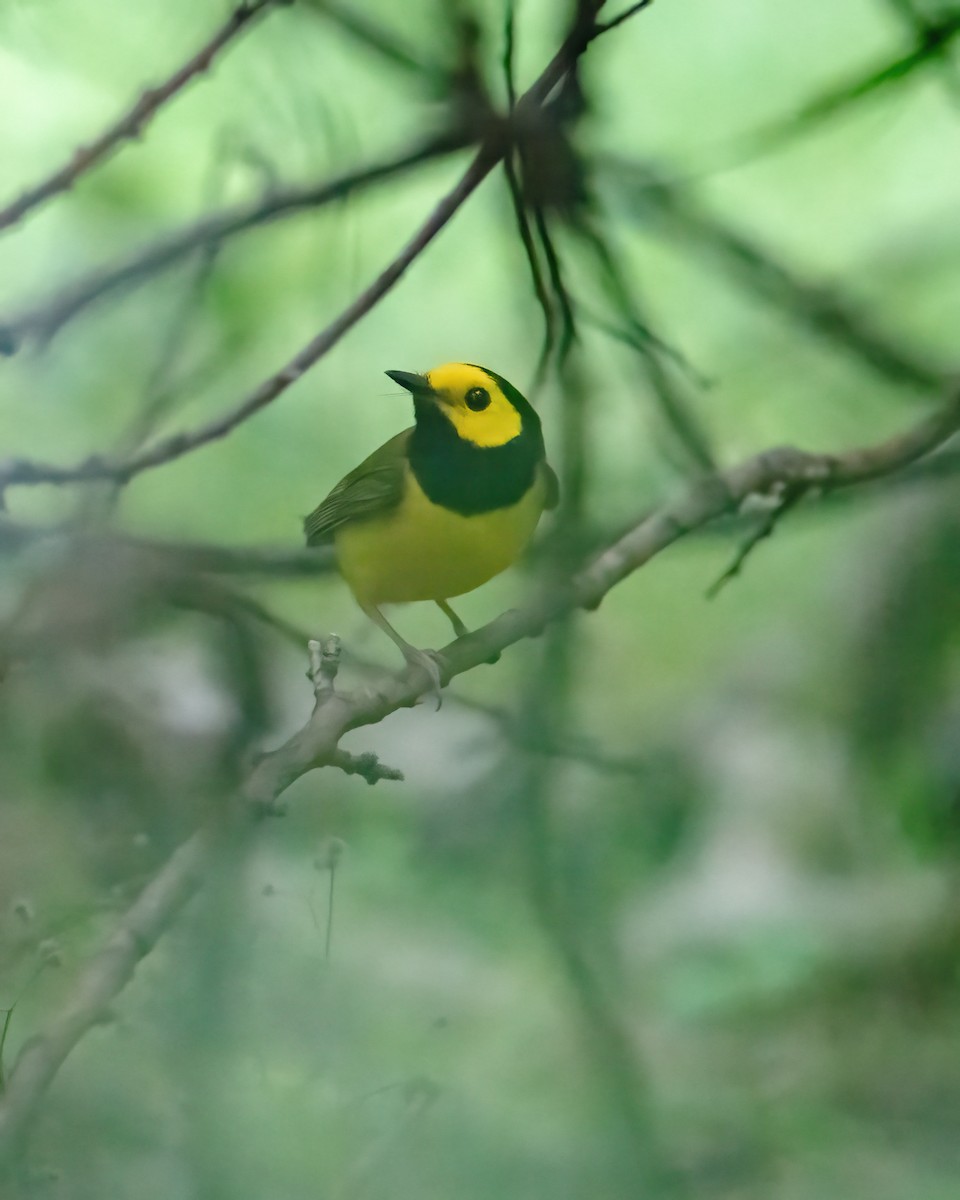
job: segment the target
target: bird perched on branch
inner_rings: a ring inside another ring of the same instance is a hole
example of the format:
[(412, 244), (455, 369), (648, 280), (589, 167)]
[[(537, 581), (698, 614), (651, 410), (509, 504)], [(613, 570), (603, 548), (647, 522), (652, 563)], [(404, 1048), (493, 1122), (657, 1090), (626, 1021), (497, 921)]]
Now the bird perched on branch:
[(470, 364), (451, 362), (423, 375), (391, 370), (385, 374), (413, 395), (415, 425), (390, 439), (338, 483), (328, 496), (303, 522), (308, 546), (334, 543), (340, 570), (361, 608), (398, 646), (407, 662), (424, 668), (439, 699), (440, 673), (435, 655), (407, 643), (381, 613), (383, 604), (433, 600), (447, 616), (458, 638), (468, 630), (447, 601), (472, 590), (510, 566), (526, 547), (544, 510), (555, 507), (559, 495), (556, 476), (546, 461), (540, 421), (532, 406), (508, 381), (488, 369)]

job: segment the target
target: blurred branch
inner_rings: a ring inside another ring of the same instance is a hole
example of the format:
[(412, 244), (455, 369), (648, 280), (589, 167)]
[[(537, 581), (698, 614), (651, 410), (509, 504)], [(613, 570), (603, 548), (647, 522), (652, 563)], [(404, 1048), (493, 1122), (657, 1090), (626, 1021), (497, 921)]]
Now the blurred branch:
[(384, 1168), (398, 1148), (408, 1145), (415, 1124), (422, 1119), (441, 1094), (439, 1086), (429, 1077), (420, 1075), (402, 1083), (402, 1109), (394, 1121), (381, 1129), (359, 1156), (347, 1167), (339, 1184), (334, 1186), (328, 1200), (362, 1200), (378, 1193), (373, 1184), (378, 1171), (382, 1179), (386, 1174)]
[(333, 552), (326, 548), (270, 546), (231, 546), (189, 541), (179, 542), (124, 533), (93, 530), (69, 524), (42, 526), (14, 520), (0, 512), (0, 554), (40, 541), (68, 541), (84, 548), (94, 549), (105, 544), (142, 552), (147, 555), (168, 559), (178, 568), (214, 574), (247, 575), (287, 578), (311, 578), (333, 572), (335, 565)]
[[(212, 278), (222, 243), (210, 242), (199, 248), (191, 265), (191, 275), (182, 296), (178, 296), (166, 324), (159, 336), (154, 363), (147, 376), (142, 397), (115, 441), (110, 456), (124, 456), (134, 453), (154, 434), (163, 420), (191, 389), (186, 379), (177, 380), (177, 373), (194, 329), (204, 295)], [(102, 491), (93, 490), (86, 492), (78, 506), (77, 515), (81, 521), (96, 521), (102, 525), (121, 499), (123, 487), (120, 483), (107, 484)], [(214, 155), (202, 193), (212, 203), (218, 200), (226, 172), (224, 162)]]
[(504, 9), (503, 48), (501, 65), (505, 84), (508, 108), (511, 113), (515, 107), (517, 98), (515, 74), (516, 12), (516, 0), (505, 0)]
[(80, 1039), (102, 1018), (110, 1003), (130, 981), (137, 963), (150, 952), (158, 938), (201, 885), (224, 828), (218, 823), (209, 823), (179, 847), (122, 918), (102, 949), (91, 959), (75, 983), (62, 1008), (47, 1023), (41, 1036), (28, 1040), (21, 1049), (0, 1100), (0, 1175), (18, 1148), (20, 1138), (61, 1064)]
[[(504, 175), (513, 208), (517, 229), (530, 272), (533, 290), (544, 319), (544, 335), (534, 375), (534, 389), (541, 383), (554, 343), (554, 316), (552, 304), (542, 272), (537, 248), (528, 216), (522, 187), (514, 161), (517, 148), (511, 146), (503, 156)], [(512, 116), (516, 106), (515, 64), (515, 0), (506, 0), (504, 23), (504, 45), (502, 65), (509, 109)]]
[(265, 407), (296, 382), (378, 303), (442, 229), (495, 165), (496, 159), (483, 147), (456, 185), (440, 202), (411, 240), (366, 289), (324, 329), (279, 370), (266, 379), (236, 406), (204, 425), (163, 438), (129, 457), (113, 460), (96, 454), (73, 466), (64, 467), (21, 459), (0, 464), (0, 492), (11, 485), (48, 483), (61, 484), (108, 479), (123, 484), (144, 471), (164, 465), (202, 446), (225, 437), (238, 426)]
[(650, 758), (643, 756), (619, 755), (606, 751), (591, 740), (569, 731), (558, 737), (553, 733), (518, 728), (516, 714), (511, 710), (464, 695), (455, 695), (453, 699), (458, 706), (487, 718), (498, 726), (501, 734), (523, 751), (554, 757), (578, 763), (598, 773), (613, 776), (642, 777), (648, 775), (651, 769)]
[[(681, 1180), (667, 1159), (654, 1127), (648, 1080), (633, 1037), (616, 998), (599, 966), (575, 907), (570, 903), (563, 881), (555, 819), (550, 802), (557, 762), (553, 757), (529, 757), (518, 775), (513, 801), (523, 825), (525, 881), (542, 932), (563, 973), (592, 1052), (590, 1056), (611, 1109), (622, 1128), (624, 1145), (630, 1164), (631, 1194), (638, 1197), (682, 1195)], [(547, 633), (539, 668), (524, 700), (518, 724), (534, 739), (565, 734), (568, 723), (570, 695), (574, 677), (576, 634), (569, 610)]]
[[(912, 0), (887, 0), (887, 7), (891, 9), (916, 39), (918, 45), (922, 45), (931, 35), (935, 36), (937, 22), (918, 8)], [(939, 43), (938, 53), (945, 83), (954, 103), (960, 98), (960, 80), (951, 57), (951, 39), (945, 39)]]
[(503, 167), (519, 236), (528, 265), (535, 297), (543, 315), (544, 326), (543, 337), (534, 374), (534, 388), (542, 379), (555, 342), (553, 306), (542, 273), (537, 249), (524, 203), (522, 192), (513, 161), (512, 151), (504, 156)]
[(254, 201), (208, 215), (107, 266), (96, 269), (19, 314), (0, 321), (0, 353), (14, 353), (26, 339), (49, 340), (73, 317), (112, 292), (144, 283), (197, 250), (217, 246), (232, 237), (275, 220), (319, 208), (463, 147), (463, 135), (446, 131), (420, 142), (392, 157), (347, 172), (327, 180), (277, 189)]
[(144, 90), (134, 105), (93, 141), (75, 151), (68, 161), (44, 180), (27, 190), (0, 211), (0, 231), (13, 226), (43, 202), (73, 187), (78, 180), (120, 147), (122, 143), (142, 137), (146, 126), (157, 114), (160, 109), (175, 97), (196, 77), (210, 70), (214, 60), (254, 19), (267, 11), (292, 0), (249, 0), (236, 6), (224, 22), (197, 52), (160, 84)]
[(592, 254), (609, 299), (621, 321), (620, 330), (610, 334), (619, 340), (623, 340), (637, 352), (649, 385), (667, 424), (697, 469), (710, 471), (716, 468), (709, 437), (693, 407), (671, 377), (660, 356), (664, 354), (686, 366), (683, 356), (665, 344), (654, 332), (620, 263), (596, 224), (585, 215), (575, 223), (575, 229)]
[[(139, 407), (132, 415), (127, 429), (122, 432), (115, 448), (116, 453), (130, 453), (141, 446), (154, 431), (176, 401), (180, 390), (175, 384), (175, 373), (187, 347), (203, 298), (212, 278), (223, 243), (222, 239), (203, 243), (197, 250), (191, 264), (191, 273), (182, 294), (175, 301), (166, 328), (160, 333), (154, 364), (147, 377), (144, 393)], [(222, 143), (211, 157), (201, 189), (201, 216), (223, 198), (233, 156)]]
[(439, 66), (422, 57), (396, 34), (381, 27), (366, 14), (358, 11), (354, 4), (343, 4), (337, 0), (308, 0), (307, 6), (339, 26), (361, 45), (373, 50), (387, 61), (413, 74), (426, 78), (435, 78), (442, 71)]
[(879, 91), (904, 82), (918, 70), (934, 62), (942, 62), (950, 45), (960, 32), (960, 14), (947, 14), (940, 21), (919, 20), (914, 28), (916, 42), (908, 52), (870, 69), (864, 74), (839, 83), (789, 117), (771, 122), (741, 139), (736, 157), (738, 162), (766, 153), (810, 131), (854, 104)]
[(819, 336), (858, 358), (874, 371), (900, 384), (927, 390), (943, 388), (948, 372), (932, 367), (873, 325), (839, 292), (812, 284), (781, 263), (758, 241), (702, 208), (689, 193), (683, 194), (652, 165), (635, 163), (607, 155), (600, 163), (618, 183), (625, 184), (624, 194), (634, 213), (639, 210), (663, 221), (688, 251), (695, 243), (713, 255), (743, 285), (798, 319)]
[[(323, 357), (334, 345), (380, 301), (449, 221), (509, 149), (511, 144), (509, 127), (496, 121), (482, 142), (472, 162), (454, 188), (442, 199), (428, 219), (380, 275), (330, 324), (301, 349), (286, 365), (269, 377), (235, 407), (199, 428), (180, 432), (160, 440), (129, 457), (113, 460), (96, 454), (71, 467), (20, 459), (0, 463), (0, 499), (6, 488), (13, 485), (66, 484), (100, 479), (124, 483), (143, 471), (166, 464), (202, 446), (222, 438), (273, 401)], [(543, 72), (518, 101), (512, 118), (522, 125), (531, 120), (531, 112), (547, 101), (555, 87), (565, 78), (596, 34), (595, 17), (604, 0), (583, 0), (577, 9), (571, 30)]]
[[(231, 828), (254, 829), (250, 814), (282, 812), (281, 796), (292, 783), (309, 771), (327, 765), (343, 765), (338, 742), (347, 731), (378, 723), (395, 711), (413, 705), (432, 685), (422, 668), (410, 668), (357, 693), (324, 692), (305, 725), (277, 749), (260, 757), (250, 770), (230, 814), (215, 817), (174, 853), (121, 921), (117, 930), (81, 973), (72, 994), (40, 1035), (24, 1045), (8, 1077), (7, 1088), (0, 1100), (0, 1165), (13, 1157), (43, 1095), (67, 1055), (125, 987), (136, 967), (204, 879), (212, 854)], [(791, 448), (774, 449), (751, 458), (721, 474), (699, 479), (675, 501), (660, 509), (608, 547), (564, 584), (553, 581), (541, 596), (448, 645), (438, 657), (443, 681), (474, 668), (522, 639), (537, 636), (551, 623), (579, 608), (595, 609), (614, 586), (681, 538), (736, 508), (750, 496), (790, 486), (815, 487), (828, 491), (865, 483), (897, 472), (940, 446), (960, 429), (960, 392), (954, 393), (945, 404), (901, 435), (838, 455), (812, 454)]]
[(741, 545), (730, 564), (705, 593), (707, 599), (714, 599), (727, 584), (739, 575), (746, 561), (760, 542), (770, 537), (779, 522), (802, 498), (806, 489), (799, 485), (787, 485)]
[[(287, 579), (311, 579), (336, 572), (334, 554), (326, 548), (307, 548), (279, 546), (234, 546), (150, 538), (119, 532), (89, 531), (70, 525), (39, 526), (15, 520), (0, 512), (0, 554), (14, 552), (34, 542), (49, 540), (79, 540), (82, 545), (94, 546), (108, 542), (160, 556), (170, 556), (182, 569), (218, 575)], [(842, 510), (853, 501), (874, 502), (893, 492), (960, 478), (960, 450), (945, 449), (894, 473), (881, 475), (853, 491), (839, 491), (818, 495), (816, 505), (798, 505), (796, 513), (811, 516)], [(754, 526), (757, 518), (746, 511), (717, 523), (691, 531), (691, 535), (722, 536)], [(594, 545), (609, 541), (614, 531), (605, 529), (591, 538)], [(306, 635), (287, 627), (292, 641), (305, 645)]]
[(565, 282), (560, 258), (554, 243), (546, 215), (542, 206), (536, 205), (533, 209), (534, 224), (547, 268), (547, 273), (560, 316), (561, 331), (557, 347), (557, 365), (562, 366), (569, 354), (577, 337), (577, 328), (573, 302)]
[(616, 28), (647, 7), (652, 3), (652, 0), (638, 0), (638, 2), (632, 4), (625, 10), (609, 21), (598, 23), (595, 36), (599, 36)]
[[(590, 1052), (588, 1060), (620, 1133), (631, 1180), (629, 1195), (676, 1195), (679, 1182), (664, 1153), (651, 1120), (650, 1090), (645, 1067), (578, 909), (568, 894), (564, 869), (563, 838), (552, 801), (560, 756), (528, 753), (508, 771), (511, 782), (510, 810), (516, 813), (522, 832), (524, 885), (543, 936), (562, 973)], [(580, 353), (569, 356), (563, 373), (561, 451), (565, 485), (553, 534), (547, 541), (540, 588), (544, 596), (564, 587), (565, 579), (582, 553), (584, 506), (591, 469), (590, 439), (586, 437), (587, 387)], [(578, 633), (574, 606), (561, 610), (546, 630), (537, 665), (529, 674), (514, 724), (516, 744), (563, 742), (569, 737), (572, 696), (584, 643)]]

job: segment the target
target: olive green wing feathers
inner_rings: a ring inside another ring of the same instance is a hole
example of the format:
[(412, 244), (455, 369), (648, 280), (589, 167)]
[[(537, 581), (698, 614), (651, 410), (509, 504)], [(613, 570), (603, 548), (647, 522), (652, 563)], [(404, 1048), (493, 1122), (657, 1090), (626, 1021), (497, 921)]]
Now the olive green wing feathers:
[(408, 429), (389, 440), (340, 481), (321, 504), (303, 521), (307, 544), (311, 546), (326, 544), (332, 541), (335, 531), (345, 524), (366, 519), (389, 512), (399, 504), (404, 492), (407, 457), (407, 444), (413, 429)]

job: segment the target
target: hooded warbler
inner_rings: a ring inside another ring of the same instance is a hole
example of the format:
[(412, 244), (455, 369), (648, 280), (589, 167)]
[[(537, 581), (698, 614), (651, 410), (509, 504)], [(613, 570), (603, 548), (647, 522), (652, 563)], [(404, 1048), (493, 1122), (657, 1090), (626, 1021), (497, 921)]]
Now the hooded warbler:
[(407, 662), (424, 668), (439, 698), (440, 675), (435, 656), (406, 642), (381, 613), (382, 604), (433, 600), (448, 617), (458, 638), (468, 630), (447, 601), (472, 590), (510, 566), (526, 547), (544, 509), (555, 508), (559, 491), (556, 476), (547, 463), (540, 421), (534, 409), (513, 385), (489, 369), (466, 363), (449, 363), (422, 374), (387, 370), (388, 377), (412, 394), (416, 424), (390, 439), (344, 478), (303, 522), (308, 546), (334, 543), (340, 570), (362, 610), (397, 644)]

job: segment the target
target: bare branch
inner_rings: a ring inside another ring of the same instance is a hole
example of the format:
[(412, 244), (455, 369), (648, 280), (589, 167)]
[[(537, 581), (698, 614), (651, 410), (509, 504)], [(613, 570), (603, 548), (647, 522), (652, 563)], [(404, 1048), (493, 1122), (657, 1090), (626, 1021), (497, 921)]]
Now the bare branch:
[(163, 82), (144, 91), (134, 105), (93, 141), (75, 151), (69, 161), (0, 210), (0, 231), (13, 226), (43, 202), (73, 187), (76, 182), (126, 142), (141, 137), (147, 125), (161, 109), (199, 75), (209, 71), (215, 59), (259, 15), (290, 0), (248, 0), (236, 7), (224, 22), (199, 50)]
[[(22, 1047), (0, 1101), (0, 1163), (10, 1160), (63, 1060), (126, 985), (136, 967), (203, 880), (210, 857), (230, 829), (253, 829), (249, 813), (276, 811), (278, 800), (290, 784), (307, 772), (323, 765), (344, 766), (338, 742), (347, 731), (376, 723), (401, 708), (412, 706), (431, 684), (422, 668), (411, 668), (353, 696), (336, 691), (317, 704), (307, 723), (278, 749), (263, 756), (253, 765), (242, 788), (241, 801), (228, 815), (218, 815), (179, 848), (130, 909), (103, 949), (90, 960), (63, 1008), (52, 1019), (43, 1033)], [(578, 608), (595, 609), (611, 588), (679, 539), (736, 508), (749, 496), (795, 485), (816, 486), (827, 491), (862, 484), (899, 471), (939, 447), (960, 429), (960, 390), (941, 407), (904, 433), (879, 443), (837, 455), (816, 455), (789, 448), (772, 450), (749, 459), (722, 474), (700, 479), (678, 499), (656, 512), (604, 550), (563, 586), (553, 583), (547, 592), (524, 607), (508, 611), (481, 629), (454, 641), (440, 653), (440, 664), (443, 681), (475, 667), (520, 640), (538, 635), (547, 625)]]

